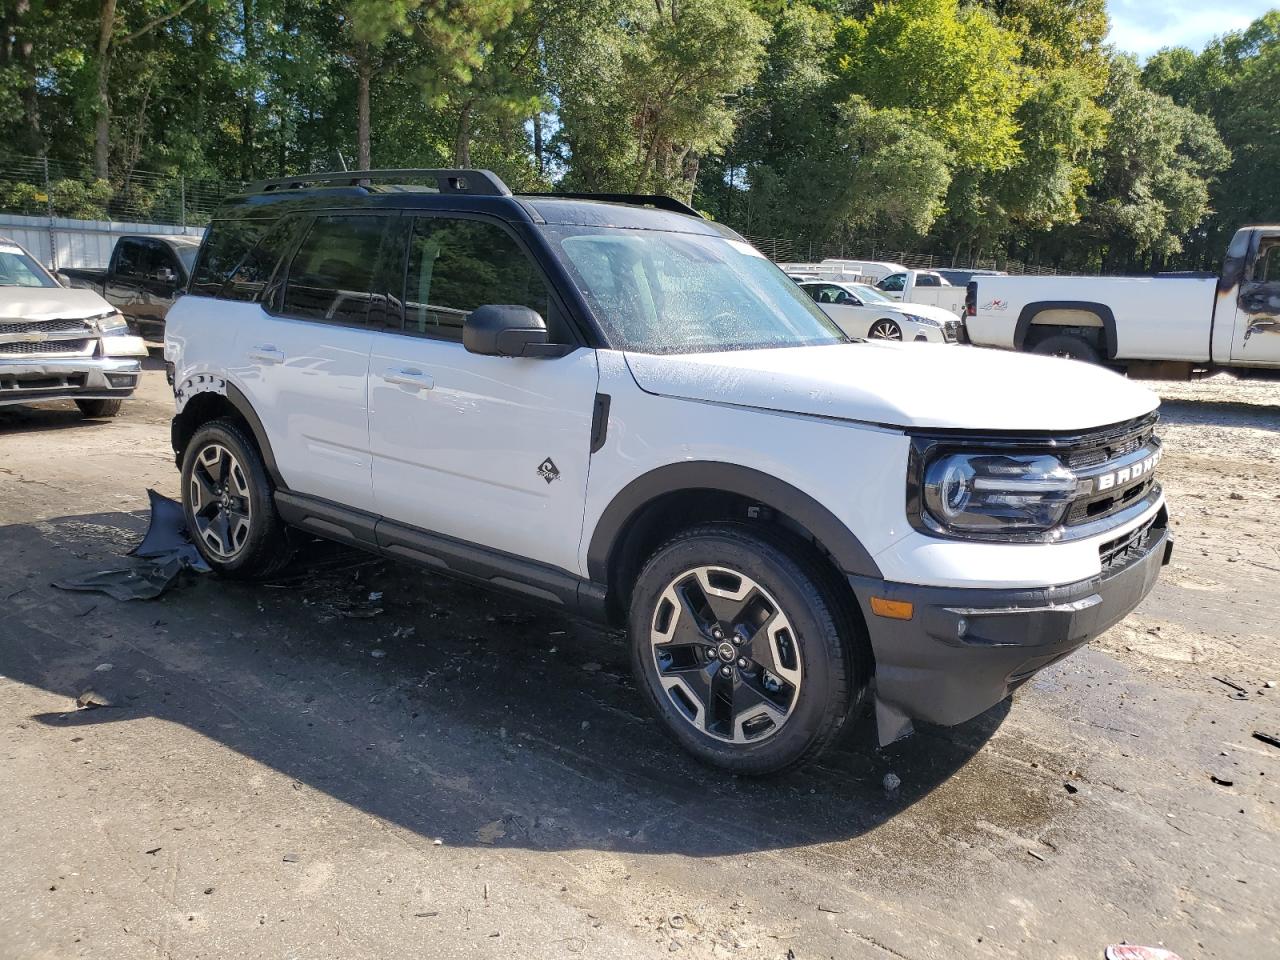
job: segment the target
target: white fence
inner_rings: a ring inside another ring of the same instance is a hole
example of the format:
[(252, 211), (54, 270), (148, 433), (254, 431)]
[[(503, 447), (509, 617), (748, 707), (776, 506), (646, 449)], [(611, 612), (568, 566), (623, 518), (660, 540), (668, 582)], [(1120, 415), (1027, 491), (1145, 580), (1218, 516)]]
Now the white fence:
[(17, 242), (48, 267), (55, 270), (67, 267), (101, 268), (106, 267), (116, 240), (122, 235), (147, 235), (156, 236), (173, 235), (201, 237), (206, 228), (158, 224), (84, 220), (0, 214), (0, 235)]

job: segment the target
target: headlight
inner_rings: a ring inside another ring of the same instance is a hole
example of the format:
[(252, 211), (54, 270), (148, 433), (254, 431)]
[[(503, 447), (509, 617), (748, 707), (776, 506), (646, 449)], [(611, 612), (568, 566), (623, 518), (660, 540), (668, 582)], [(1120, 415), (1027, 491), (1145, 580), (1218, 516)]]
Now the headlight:
[(117, 311), (113, 311), (91, 319), (87, 323), (101, 336), (119, 336), (129, 334), (127, 323), (121, 314)]
[(1054, 457), (1045, 455), (983, 454), (947, 454), (931, 462), (925, 470), (923, 481), (923, 504), (926, 523), (935, 530), (960, 534), (982, 534), (1031, 533), (1048, 531), (1060, 524), (1077, 490), (1077, 476)]
[(934, 319), (909, 313), (903, 313), (906, 318), (918, 324), (931, 327), (937, 328), (941, 327), (941, 323)]

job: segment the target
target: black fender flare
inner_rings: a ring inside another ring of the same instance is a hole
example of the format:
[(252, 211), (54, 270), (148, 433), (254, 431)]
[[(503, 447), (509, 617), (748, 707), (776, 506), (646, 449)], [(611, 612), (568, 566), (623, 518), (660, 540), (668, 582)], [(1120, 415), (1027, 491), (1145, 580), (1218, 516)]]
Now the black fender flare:
[(1102, 321), (1104, 355), (1107, 360), (1115, 360), (1117, 347), (1116, 323), (1113, 311), (1109, 306), (1096, 302), (1063, 300), (1061, 301), (1040, 301), (1028, 303), (1021, 308), (1015, 328), (1013, 340), (1014, 348), (1019, 351), (1023, 350), (1033, 320), (1036, 315), (1047, 310), (1074, 310), (1094, 314)]
[[(216, 393), (238, 413), (248, 426), (258, 447), (268, 474), (276, 488), (280, 490), (289, 489), (281, 474), (264, 426), (248, 398), (235, 384), (224, 381), (224, 392)], [(183, 419), (190, 407), (189, 403), (180, 414), (174, 417), (171, 428), (172, 444), (181, 468), (181, 459), (186, 443), (180, 440), (180, 435), (185, 431), (187, 439), (199, 428), (199, 423), (184, 431)]]
[(721, 461), (683, 461), (654, 469), (632, 480), (617, 493), (601, 515), (591, 535), (587, 556), (588, 573), (593, 582), (608, 583), (611, 560), (631, 521), (641, 510), (661, 496), (681, 491), (719, 491), (743, 496), (783, 514), (803, 527), (823, 545), (844, 573), (879, 578), (881, 574), (872, 557), (852, 531), (828, 509), (811, 496), (780, 479), (748, 467)]

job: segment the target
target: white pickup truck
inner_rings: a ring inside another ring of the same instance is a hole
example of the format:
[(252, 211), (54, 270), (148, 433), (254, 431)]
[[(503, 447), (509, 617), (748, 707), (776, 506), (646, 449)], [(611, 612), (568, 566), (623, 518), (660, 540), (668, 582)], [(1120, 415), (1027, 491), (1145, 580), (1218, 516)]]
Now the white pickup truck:
[(938, 272), (921, 270), (905, 270), (885, 277), (874, 286), (885, 295), (896, 301), (937, 306), (958, 317), (964, 312), (966, 293), (965, 287), (954, 286)]
[(1124, 368), (1144, 376), (1186, 378), (1195, 371), (1224, 366), (1256, 371), (1280, 366), (1280, 226), (1252, 226), (1239, 229), (1230, 243), (1220, 277), (1175, 274), (1153, 277), (1082, 277), (980, 276), (967, 285), (966, 324), (969, 339), (976, 344), (1067, 357)]

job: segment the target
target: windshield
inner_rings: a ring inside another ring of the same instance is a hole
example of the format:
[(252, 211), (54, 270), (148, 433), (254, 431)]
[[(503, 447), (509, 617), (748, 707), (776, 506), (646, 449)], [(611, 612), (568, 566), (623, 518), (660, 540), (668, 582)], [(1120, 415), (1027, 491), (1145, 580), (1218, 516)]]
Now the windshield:
[(199, 245), (176, 245), (175, 249), (188, 275), (194, 273), (194, 265), (199, 249)]
[(0, 244), (0, 286), (39, 287), (55, 287), (59, 286), (43, 267), (19, 247), (8, 244)]
[(783, 272), (747, 243), (718, 236), (632, 229), (555, 225), (545, 228), (550, 241), (601, 324), (611, 345), (619, 349), (649, 353), (684, 353), (842, 343), (848, 339)]
[(892, 303), (895, 302), (886, 297), (874, 288), (865, 284), (851, 284), (852, 291), (857, 295), (859, 299), (869, 302), (884, 303)]

